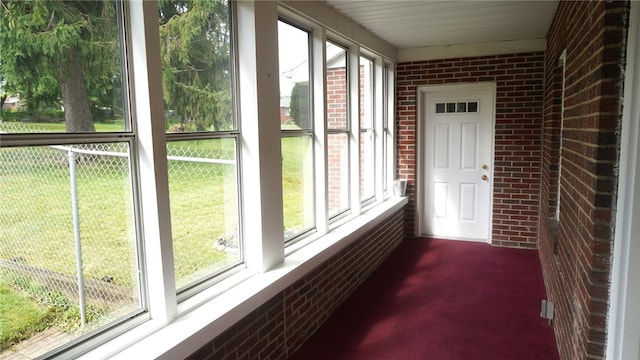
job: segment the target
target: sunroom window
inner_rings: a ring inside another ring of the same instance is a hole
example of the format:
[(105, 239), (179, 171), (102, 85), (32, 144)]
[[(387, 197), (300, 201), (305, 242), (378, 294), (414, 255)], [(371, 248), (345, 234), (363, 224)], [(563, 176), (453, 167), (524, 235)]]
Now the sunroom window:
[(0, 80), (2, 91), (19, 99), (16, 107), (2, 110), (0, 122), (0, 296), (0, 352), (40, 331), (65, 340), (61, 342), (41, 341), (39, 355), (71, 346), (79, 339), (85, 339), (145, 311), (146, 303), (139, 270), (141, 262), (136, 180), (135, 137), (129, 111), (125, 49), (123, 44), (121, 4), (113, 1), (63, 2), (55, 1), (3, 2), (0, 18)]
[(363, 203), (372, 200), (375, 196), (375, 167), (376, 163), (375, 158), (375, 152), (374, 103), (374, 61), (361, 55), (359, 67), (360, 85), (359, 91), (360, 103), (360, 172), (360, 198)]
[(384, 65), (382, 73), (382, 126), (383, 130), (382, 143), (382, 161), (383, 165), (382, 174), (382, 189), (385, 196), (389, 196), (389, 186), (391, 178), (394, 173), (391, 161), (394, 157), (393, 142), (394, 138), (392, 122), (393, 116), (393, 71), (388, 64)]
[[(353, 239), (362, 213), (360, 183), (359, 131), (379, 131), (380, 89), (373, 85), (368, 102), (359, 98), (358, 75), (360, 44), (273, 2), (213, 0), (176, 1), (2, 1), (0, 17), (0, 95), (11, 97), (12, 108), (3, 107), (0, 118), (0, 359), (14, 351), (13, 344), (25, 344), (29, 335), (56, 336), (57, 342), (39, 341), (37, 356), (139, 358), (128, 351), (147, 356), (183, 346), (205, 327), (221, 331), (229, 319), (218, 310), (237, 316), (253, 311), (245, 300), (259, 297), (293, 278), (276, 278), (285, 258), (303, 257), (325, 238)], [(392, 142), (373, 141), (374, 156), (386, 165), (375, 166), (367, 196), (381, 193), (381, 172), (391, 172), (393, 161), (379, 158), (383, 146), (392, 150)], [(365, 51), (373, 69), (370, 76), (376, 79), (383, 56)], [(291, 75), (288, 89), (272, 77), (276, 60), (283, 75)], [(361, 101), (372, 113), (371, 123), (359, 115)], [(273, 278), (263, 289), (254, 289), (252, 281)], [(276, 58), (276, 27), (287, 40), (278, 39), (282, 53)], [(387, 94), (390, 114), (394, 96)], [(392, 139), (392, 125), (384, 129)], [(275, 110), (280, 97), (280, 119)], [(247, 289), (240, 297), (236, 290)]]
[(159, 25), (163, 89), (167, 143), (169, 190), (177, 292), (182, 293), (239, 265), (243, 262), (241, 235), (239, 229), (238, 184), (238, 127), (235, 120), (233, 103), (232, 28), (229, 3), (225, 0), (209, 1), (167, 1), (159, 3)]
[(331, 41), (326, 41), (326, 77), (327, 137), (328, 201), (329, 217), (334, 218), (349, 211), (350, 203), (350, 161), (350, 144), (349, 103), (348, 54), (347, 49)]
[[(315, 227), (314, 193), (313, 148), (313, 126), (311, 94), (310, 32), (280, 20), (278, 24), (278, 33), (280, 100), (281, 108), (279, 120), (281, 131), (283, 211), (284, 221), (284, 234), (285, 242), (289, 242), (307, 233)], [(286, 108), (290, 109), (287, 115)]]

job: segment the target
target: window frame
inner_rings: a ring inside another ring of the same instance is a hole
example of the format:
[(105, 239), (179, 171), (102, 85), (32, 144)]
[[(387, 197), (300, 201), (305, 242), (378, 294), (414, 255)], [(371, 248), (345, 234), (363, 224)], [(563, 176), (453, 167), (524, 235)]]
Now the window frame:
[(140, 134), (144, 130), (139, 130), (137, 116), (144, 107), (139, 105), (140, 101), (134, 97), (136, 83), (143, 82), (138, 78), (149, 74), (138, 74), (133, 71), (135, 59), (132, 49), (135, 47), (132, 34), (132, 28), (131, 13), (136, 13), (124, 1), (116, 0), (113, 4), (116, 8), (116, 15), (118, 30), (118, 40), (120, 44), (120, 62), (122, 90), (122, 106), (126, 129), (115, 132), (70, 133), (66, 132), (26, 133), (0, 133), (0, 148), (53, 146), (57, 145), (110, 144), (120, 143), (127, 144), (128, 150), (129, 183), (131, 187), (131, 195), (134, 244), (135, 248), (135, 259), (139, 274), (137, 286), (139, 297), (139, 307), (133, 311), (116, 319), (108, 324), (100, 326), (50, 351), (46, 355), (66, 356), (73, 357), (78, 356), (103, 343), (133, 329), (151, 320), (151, 308), (155, 306), (150, 294), (148, 271), (144, 271), (148, 264), (145, 248), (145, 233), (142, 225), (147, 222), (142, 207), (143, 201), (157, 203), (160, 210), (161, 205), (146, 196), (142, 186), (144, 169), (149, 166), (153, 169), (154, 165), (141, 160), (140, 138), (144, 136)]
[[(351, 65), (352, 59), (351, 54), (352, 50), (350, 46), (344, 44), (339, 40), (335, 40), (330, 37), (326, 37), (324, 50), (326, 54), (326, 44), (330, 43), (344, 50), (345, 54), (345, 83), (346, 87), (345, 92), (346, 101), (345, 112), (345, 118), (346, 125), (344, 129), (334, 129), (325, 124), (327, 134), (327, 138), (331, 135), (345, 135), (347, 139), (346, 149), (347, 165), (347, 186), (348, 192), (347, 197), (347, 207), (338, 211), (334, 214), (328, 214), (330, 224), (337, 222), (346, 217), (352, 214), (353, 192), (352, 194), (353, 182), (353, 164), (352, 166), (353, 158), (352, 154), (353, 152), (353, 106), (352, 102), (353, 96), (353, 89)], [(328, 73), (327, 63), (330, 59), (325, 55), (326, 60), (323, 65), (325, 74), (324, 78), (326, 83), (327, 71)], [(328, 157), (325, 165), (328, 169)], [(359, 117), (356, 115), (357, 121), (359, 121)], [(358, 88), (356, 85), (356, 92)]]
[[(365, 51), (361, 50), (359, 60), (359, 68), (363, 66), (361, 61), (363, 58), (370, 62), (371, 66), (370, 72), (371, 80), (370, 88), (371, 94), (370, 100), (371, 122), (370, 127), (364, 128), (361, 126), (362, 121), (358, 121), (359, 127), (359, 152), (362, 157), (365, 150), (361, 148), (361, 140), (365, 134), (370, 134), (372, 143), (373, 151), (372, 155), (373, 157), (373, 173), (379, 176), (379, 168), (377, 159), (380, 159), (381, 152), (378, 145), (380, 134), (380, 130), (378, 126), (381, 116), (381, 110), (377, 106), (383, 102), (380, 101), (382, 88), (378, 87), (379, 80), (379, 64), (376, 63), (376, 59)], [(379, 180), (375, 175), (372, 182), (373, 190), (372, 194), (363, 194), (362, 189), (359, 191), (361, 206), (365, 207), (369, 204), (376, 201), (379, 196), (377, 189)], [(363, 182), (364, 169), (360, 168), (359, 185)], [(358, 88), (364, 90), (364, 96), (366, 96), (366, 79)], [(365, 165), (362, 159), (358, 162), (359, 167)], [(357, 98), (361, 99), (364, 98), (360, 96)]]
[(176, 288), (178, 302), (181, 302), (201, 292), (211, 286), (229, 277), (245, 268), (245, 250), (243, 238), (243, 203), (241, 199), (242, 172), (241, 167), (242, 160), (241, 141), (241, 124), (239, 120), (237, 76), (238, 72), (237, 37), (237, 22), (235, 18), (235, 1), (228, 1), (228, 16), (230, 26), (229, 33), (230, 59), (231, 107), (232, 124), (232, 130), (193, 131), (189, 132), (171, 132), (165, 131), (165, 141), (167, 146), (173, 142), (204, 140), (233, 139), (235, 144), (235, 170), (237, 199), (236, 197), (238, 221), (238, 244), (239, 258), (236, 262), (227, 265), (209, 274), (191, 282), (181, 288)]
[[(278, 21), (288, 25), (306, 33), (307, 35), (308, 50), (307, 57), (308, 61), (309, 105), (309, 128), (293, 129), (284, 129), (280, 128), (281, 134), (281, 140), (287, 138), (309, 138), (311, 146), (311, 185), (314, 193), (316, 193), (316, 186), (317, 182), (316, 177), (316, 169), (317, 165), (316, 158), (316, 149), (313, 145), (316, 141), (315, 119), (314, 82), (314, 63), (313, 30), (301, 25), (290, 19), (281, 13), (278, 16)], [(317, 197), (314, 197), (310, 200), (313, 202), (312, 207), (313, 214), (310, 215), (313, 220), (312, 226), (289, 238), (283, 237), (285, 246), (289, 246), (316, 232), (318, 220), (317, 207)], [(285, 69), (278, 69), (282, 71)]]
[(382, 119), (381, 124), (382, 128), (381, 132), (383, 141), (382, 145), (383, 159), (384, 165), (381, 170), (382, 171), (381, 178), (383, 179), (381, 198), (386, 199), (392, 195), (391, 187), (396, 173), (396, 163), (392, 160), (396, 158), (395, 139), (395, 126), (394, 122), (395, 106), (394, 96), (395, 92), (395, 80), (394, 65), (383, 60), (383, 74), (381, 83), (382, 89), (382, 99), (381, 103), (382, 109)]

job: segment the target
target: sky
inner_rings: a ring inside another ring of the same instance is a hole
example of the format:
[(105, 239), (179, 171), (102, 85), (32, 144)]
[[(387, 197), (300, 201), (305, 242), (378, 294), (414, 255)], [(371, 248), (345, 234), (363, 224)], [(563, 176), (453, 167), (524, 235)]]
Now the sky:
[(289, 96), (296, 81), (308, 81), (308, 64), (309, 50), (308, 46), (309, 42), (309, 33), (279, 20), (278, 31), (279, 57), (280, 61), (279, 66), (280, 72), (279, 76), (280, 80), (280, 88), (281, 96)]

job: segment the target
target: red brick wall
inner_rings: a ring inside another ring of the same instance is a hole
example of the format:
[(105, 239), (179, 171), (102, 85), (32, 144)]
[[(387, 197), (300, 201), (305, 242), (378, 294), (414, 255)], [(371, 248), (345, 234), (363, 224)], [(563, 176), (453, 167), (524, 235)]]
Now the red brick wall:
[[(348, 154), (349, 140), (346, 136), (333, 135), (328, 137), (328, 198), (330, 215), (348, 208), (348, 193), (350, 189), (348, 185), (349, 170), (347, 166), (349, 162)], [(326, 77), (327, 124), (328, 129), (343, 130), (349, 129), (347, 72), (345, 67), (328, 68)], [(360, 159), (360, 189), (361, 195), (368, 196), (374, 195), (372, 189), (374, 185), (374, 179), (366, 176), (367, 165), (374, 166), (366, 163), (366, 154), (373, 154), (373, 144), (367, 143), (362, 135), (359, 143)], [(365, 100), (366, 95), (364, 78), (370, 74), (365, 74), (365, 68), (360, 66), (359, 75), (360, 79), (359, 84), (359, 120), (361, 128), (371, 129), (372, 123), (365, 121), (367, 115), (372, 115), (373, 108), (365, 109), (366, 105), (372, 105), (372, 99)]]
[(282, 105), (280, 108), (280, 123), (283, 124), (289, 121), (291, 121), (294, 119), (289, 115), (291, 114), (287, 114), (286, 110), (288, 110), (284, 107)]
[(494, 178), (492, 243), (500, 246), (537, 248), (541, 144), (544, 65), (544, 52), (533, 52), (516, 54), (413, 62), (399, 64), (397, 74), (397, 134), (398, 138), (397, 159), (398, 177), (410, 180), (407, 191), (410, 201), (407, 216), (407, 235), (412, 238), (415, 227), (416, 180), (416, 87), (423, 85), (484, 82), (493, 82), (497, 83), (494, 161)]
[[(345, 209), (349, 206), (347, 193), (350, 191), (347, 181), (346, 186), (344, 176), (349, 177), (348, 166), (348, 138), (345, 136), (333, 135), (328, 137), (328, 203), (330, 215)], [(347, 76), (345, 67), (334, 68), (328, 69), (326, 77), (327, 81), (326, 99), (327, 103), (327, 125), (328, 129), (344, 130), (348, 129), (348, 99)]]
[(348, 91), (346, 82), (347, 80), (346, 68), (342, 67), (328, 69), (326, 78), (327, 80), (327, 100), (327, 127), (330, 129), (346, 129), (348, 125), (347, 120), (347, 111)]
[(300, 347), (320, 326), (329, 316), (376, 267), (391, 253), (404, 237), (404, 210), (400, 210), (381, 223), (378, 228), (368, 232), (330, 259), (319, 266), (306, 276), (290, 286), (194, 353), (187, 359), (284, 359)]
[[(600, 359), (604, 357), (608, 307), (610, 268), (613, 240), (619, 142), (618, 136), (621, 117), (621, 102), (628, 2), (560, 2), (548, 36), (546, 64), (547, 68), (544, 120), (544, 140), (541, 181), (540, 254), (549, 299), (556, 303), (554, 326), (561, 359)], [(562, 97), (561, 69), (557, 60), (566, 48), (564, 114), (561, 114)], [(558, 222), (554, 219), (557, 206), (556, 195), (560, 191), (560, 216)], [(560, 155), (561, 161), (560, 189), (558, 185)], [(561, 115), (565, 118), (561, 132)]]

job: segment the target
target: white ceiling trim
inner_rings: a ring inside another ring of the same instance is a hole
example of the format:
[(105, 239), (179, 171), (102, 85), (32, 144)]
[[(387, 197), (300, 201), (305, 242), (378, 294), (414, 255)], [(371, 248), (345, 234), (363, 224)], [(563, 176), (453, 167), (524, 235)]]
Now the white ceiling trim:
[(532, 40), (524, 40), (504, 41), (454, 45), (432, 46), (414, 48), (398, 49), (398, 63), (406, 62), (455, 58), (495, 55), (526, 52), (541, 51), (545, 51), (546, 47), (546, 39), (536, 39)]

